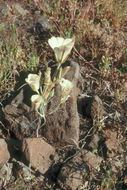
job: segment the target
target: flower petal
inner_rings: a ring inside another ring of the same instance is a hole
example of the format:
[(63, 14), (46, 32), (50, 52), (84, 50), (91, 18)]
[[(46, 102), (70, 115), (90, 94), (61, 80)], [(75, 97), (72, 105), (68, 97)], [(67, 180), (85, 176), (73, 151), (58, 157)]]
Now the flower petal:
[(57, 40), (56, 37), (51, 37), (48, 41), (49, 44), (52, 49), (54, 49), (55, 48), (57, 44)]
[(65, 47), (64, 50), (63, 55), (61, 61), (61, 63), (64, 63), (67, 59), (71, 52), (71, 49), (73, 49), (69, 47)]
[(70, 93), (73, 87), (73, 83), (70, 81), (66, 79), (62, 78), (60, 82), (61, 88), (61, 96), (60, 101), (61, 103), (66, 101), (70, 96)]
[(55, 47), (54, 50), (56, 59), (58, 63), (62, 63), (62, 59), (64, 52), (64, 50), (62, 46), (60, 47)]
[(59, 47), (63, 45), (65, 39), (61, 37), (57, 37), (56, 40), (57, 38), (57, 46), (55, 47)]
[(74, 84), (70, 81), (66, 79), (62, 78), (60, 81), (60, 86), (61, 84), (62, 89), (68, 88), (72, 89), (73, 85)]
[(72, 39), (71, 38), (67, 38), (66, 40), (65, 38), (63, 45), (65, 45), (65, 46), (72, 42)]
[(39, 109), (41, 105), (43, 100), (42, 96), (38, 95), (32, 95), (31, 100), (32, 104), (36, 111), (37, 110)]
[(33, 91), (38, 92), (40, 85), (40, 76), (36, 74), (30, 74), (27, 76), (29, 77), (24, 80), (29, 84), (29, 85), (32, 89)]

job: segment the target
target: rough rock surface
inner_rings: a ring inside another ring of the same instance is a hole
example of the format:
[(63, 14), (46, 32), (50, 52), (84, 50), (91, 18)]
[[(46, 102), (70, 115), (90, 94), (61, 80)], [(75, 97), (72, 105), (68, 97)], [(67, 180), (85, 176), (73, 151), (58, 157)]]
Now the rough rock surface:
[(72, 81), (73, 85), (72, 91), (70, 96), (68, 100), (60, 106), (60, 108), (56, 111), (50, 115), (49, 113), (56, 107), (57, 101), (60, 95), (60, 86), (58, 85), (56, 89), (55, 95), (52, 101), (50, 106), (47, 111), (48, 117), (47, 115), (46, 121), (46, 125), (44, 133), (49, 142), (59, 146), (59, 144), (63, 145), (68, 144), (74, 144), (77, 146), (78, 146), (79, 134), (79, 118), (77, 110), (77, 102), (78, 90), (77, 85), (79, 74), (79, 65), (76, 63), (72, 61), (70, 61), (70, 64), (71, 68), (65, 76), (64, 78), (68, 79), (68, 80)]
[(4, 139), (0, 139), (0, 168), (3, 164), (4, 166), (4, 162), (5, 163), (9, 160), (10, 156), (8, 149), (7, 144)]
[(94, 119), (101, 120), (106, 113), (106, 110), (105, 112), (104, 107), (102, 101), (99, 96), (95, 95), (95, 96), (87, 98), (81, 98), (79, 101), (79, 106), (80, 106), (79, 110), (83, 115), (85, 118), (86, 116), (92, 118), (94, 121)]
[(98, 170), (103, 159), (101, 157), (97, 156), (91, 152), (89, 151), (83, 150), (76, 155), (76, 156), (66, 163), (65, 164), (62, 168), (58, 176), (58, 184), (63, 188), (61, 189), (68, 190), (75, 190), (80, 189), (88, 179), (91, 176), (89, 175), (94, 175), (94, 173), (96, 170), (97, 168)]
[[(24, 103), (24, 98), (26, 98), (24, 94), (26, 93), (27, 99), (30, 99), (30, 96), (31, 92), (29, 88), (28, 93), (26, 89), (22, 89), (16, 97), (12, 100), (10, 104), (9, 104), (3, 108), (3, 111), (5, 115), (5, 117), (9, 130), (11, 130), (17, 138), (21, 140), (25, 137), (32, 137), (36, 135), (36, 131), (38, 124), (39, 118), (37, 113), (31, 109), (31, 107)], [(29, 92), (29, 97), (28, 95)]]
[(53, 160), (51, 159), (54, 155), (55, 154), (55, 150), (52, 146), (47, 143), (41, 138), (27, 138), (23, 140), (23, 152), (27, 161), (29, 162), (30, 166), (31, 166), (40, 172), (44, 174), (49, 168), (53, 162)]
[(102, 101), (99, 97), (100, 96), (95, 95), (93, 98), (92, 104), (91, 107), (91, 118), (94, 119), (99, 119), (99, 120), (103, 118), (103, 117), (106, 113), (104, 109), (104, 107)]
[(108, 151), (107, 150), (107, 155), (109, 158), (114, 157), (119, 153), (121, 155), (123, 154), (123, 150), (121, 145), (120, 142), (121, 142), (119, 137), (119, 139), (118, 140), (118, 135), (116, 131), (112, 131), (108, 129), (106, 129), (105, 132), (106, 139), (105, 143), (107, 147)]

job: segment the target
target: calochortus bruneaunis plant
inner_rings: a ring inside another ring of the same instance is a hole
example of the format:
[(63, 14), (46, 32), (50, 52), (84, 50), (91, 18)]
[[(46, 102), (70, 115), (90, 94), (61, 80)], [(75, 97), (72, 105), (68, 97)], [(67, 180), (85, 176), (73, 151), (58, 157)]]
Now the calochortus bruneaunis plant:
[(29, 84), (29, 85), (32, 89), (32, 90), (36, 92), (38, 94), (32, 95), (31, 99), (32, 105), (35, 110), (36, 111), (37, 111), (39, 115), (43, 117), (45, 120), (45, 107), (48, 103), (53, 95), (54, 95), (54, 91), (53, 86), (54, 88), (54, 84), (51, 80), (51, 69), (52, 68), (48, 67), (45, 72), (44, 74), (43, 87), (42, 89), (41, 82), (41, 73), (38, 74), (40, 75), (34, 74), (29, 74), (27, 79), (26, 77), (25, 81)]
[[(69, 98), (73, 86), (72, 82), (66, 79), (64, 79), (65, 74), (69, 71), (70, 67), (71, 66), (67, 66), (63, 68), (62, 67), (61, 65), (66, 61), (69, 55), (70, 54), (75, 42), (75, 38), (71, 38), (65, 39), (61, 37), (51, 37), (48, 41), (49, 44), (53, 50), (54, 51), (57, 63), (57, 66), (56, 71), (51, 80), (51, 68), (49, 67), (48, 66), (44, 74), (44, 79), (41, 78), (41, 73), (40, 71), (39, 75), (35, 74), (29, 74), (27, 78), (24, 80), (27, 82), (34, 92), (38, 93), (34, 95), (32, 95), (31, 99), (32, 105), (35, 110), (40, 116), (44, 118), (44, 122), (45, 120), (45, 112), (46, 106), (51, 100), (54, 95), (54, 90), (55, 86), (59, 84), (61, 88), (61, 94), (59, 102), (58, 100), (58, 105), (56, 105), (56, 108), (57, 108)], [(50, 114), (54, 112), (56, 109), (54, 109)]]

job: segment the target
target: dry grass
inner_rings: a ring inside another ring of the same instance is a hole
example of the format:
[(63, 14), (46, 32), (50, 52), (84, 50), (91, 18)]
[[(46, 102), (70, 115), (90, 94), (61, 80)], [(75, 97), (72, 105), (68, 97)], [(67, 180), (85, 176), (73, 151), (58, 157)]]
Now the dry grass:
[[(85, 1), (71, 0), (65, 1), (57, 0), (59, 1), (53, 0), (52, 2), (48, 0), (39, 0), (34, 6), (39, 10), (43, 11), (43, 15), (47, 17), (53, 26), (53, 33), (58, 36), (69, 37), (76, 36), (76, 51), (72, 54), (73, 58), (78, 58), (83, 57), (85, 60), (90, 61), (100, 70), (103, 76), (111, 76), (112, 72), (111, 73), (112, 66), (117, 67), (121, 70), (123, 63), (120, 62), (121, 59), (126, 52), (126, 33), (127, 11), (126, 9), (127, 5), (126, 1), (105, 0), (103, 1), (99, 0), (91, 1), (89, 0)], [(2, 81), (1, 92), (5, 85), (5, 88), (11, 88), (15, 83), (15, 74), (25, 68), (26, 70), (33, 71), (35, 67), (39, 64), (39, 58), (34, 52), (29, 55), (27, 54), (27, 50), (23, 50), (20, 45), (18, 41), (17, 32), (14, 23), (10, 22), (9, 35), (8, 41), (3, 40), (2, 33), (2, 27), (0, 27), (1, 41), (0, 45), (1, 69), (0, 77), (0, 81)], [(28, 7), (33, 6), (34, 2), (28, 1)], [(28, 60), (28, 63), (26, 67), (26, 60)], [(13, 20), (9, 18), (8, 20)]]

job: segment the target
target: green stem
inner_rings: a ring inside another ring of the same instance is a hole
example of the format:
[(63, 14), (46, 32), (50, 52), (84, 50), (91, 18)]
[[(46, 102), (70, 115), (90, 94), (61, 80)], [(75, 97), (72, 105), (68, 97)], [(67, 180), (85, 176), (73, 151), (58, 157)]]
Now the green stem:
[(59, 70), (61, 66), (61, 63), (58, 63), (56, 70), (53, 76), (53, 82), (55, 82), (56, 84), (57, 80), (56, 81), (57, 78), (55, 77), (57, 77)]
[(57, 70), (58, 71), (61, 65), (61, 63), (58, 63)]

